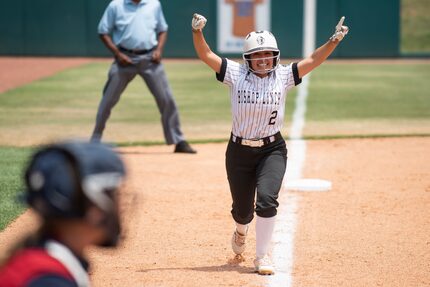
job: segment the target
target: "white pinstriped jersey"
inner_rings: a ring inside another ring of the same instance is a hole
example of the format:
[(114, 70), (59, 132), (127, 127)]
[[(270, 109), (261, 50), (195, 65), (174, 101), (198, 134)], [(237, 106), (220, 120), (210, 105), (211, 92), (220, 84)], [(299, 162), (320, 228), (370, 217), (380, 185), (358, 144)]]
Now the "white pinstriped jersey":
[(280, 131), (283, 125), (285, 108), (285, 103), (288, 90), (299, 84), (301, 81), (298, 74), (297, 63), (293, 63), (289, 65), (279, 65), (277, 69), (264, 78), (260, 78), (248, 70), (247, 66), (224, 58), (222, 60), (221, 72), (217, 75), (217, 79), (230, 87), (231, 107), (233, 121), (232, 126), (232, 132), (235, 136), (247, 139), (258, 139), (267, 137), (275, 134)]

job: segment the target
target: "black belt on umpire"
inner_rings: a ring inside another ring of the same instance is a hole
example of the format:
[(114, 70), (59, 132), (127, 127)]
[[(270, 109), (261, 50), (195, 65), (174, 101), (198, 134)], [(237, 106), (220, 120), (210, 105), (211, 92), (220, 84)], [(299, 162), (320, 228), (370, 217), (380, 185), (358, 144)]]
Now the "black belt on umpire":
[(279, 132), (269, 137), (268, 137), (257, 139), (245, 139), (240, 137), (234, 136), (236, 135), (231, 134), (230, 140), (234, 143), (246, 146), (253, 147), (261, 147), (274, 142), (280, 139), (282, 139), (281, 133)]
[(150, 49), (146, 50), (140, 50), (128, 49), (121, 46), (118, 46), (118, 49), (123, 52), (129, 53), (130, 54), (139, 55), (143, 55), (148, 53), (152, 51), (153, 49), (154, 51), (154, 47)]

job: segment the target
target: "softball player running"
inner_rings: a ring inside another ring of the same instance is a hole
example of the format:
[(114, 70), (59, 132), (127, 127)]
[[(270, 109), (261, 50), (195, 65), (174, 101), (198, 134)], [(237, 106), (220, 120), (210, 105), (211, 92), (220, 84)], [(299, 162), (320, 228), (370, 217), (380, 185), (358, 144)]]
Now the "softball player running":
[(280, 54), (275, 37), (269, 31), (257, 31), (249, 33), (245, 38), (243, 56), (244, 64), (220, 57), (212, 52), (205, 40), (202, 31), (207, 21), (204, 16), (194, 14), (192, 21), (193, 40), (195, 49), (199, 58), (216, 72), (217, 79), (230, 87), (231, 108), (233, 121), (231, 134), (226, 153), (226, 169), (232, 197), (232, 208), (231, 213), (236, 225), (232, 238), (232, 249), (238, 256), (244, 252), (248, 227), (254, 216), (254, 203), (256, 215), (256, 256), (254, 263), (257, 273), (264, 275), (274, 274), (274, 268), (268, 255), (268, 251), (274, 227), (278, 204), (277, 200), (285, 172), (287, 160), (287, 150), (285, 142), (280, 133), (284, 119), (285, 101), (288, 91), (300, 83), (303, 77), (325, 61), (348, 32), (348, 27), (342, 26), (344, 17), (341, 18), (334, 34), (329, 40), (308, 57), (298, 62), (287, 65), (279, 65)]

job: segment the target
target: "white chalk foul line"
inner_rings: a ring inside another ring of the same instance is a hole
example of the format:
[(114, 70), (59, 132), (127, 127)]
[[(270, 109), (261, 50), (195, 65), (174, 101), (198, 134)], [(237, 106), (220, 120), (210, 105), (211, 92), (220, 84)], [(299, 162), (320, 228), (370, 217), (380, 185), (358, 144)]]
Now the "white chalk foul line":
[[(279, 200), (280, 204), (272, 242), (273, 242), (272, 257), (276, 270), (275, 274), (268, 279), (268, 287), (291, 287), (293, 283), (292, 275), (294, 248), (294, 239), (296, 228), (297, 220), (296, 216), (299, 197), (291, 193), (286, 193), (285, 182), (289, 180), (297, 180), (301, 178), (306, 154), (306, 143), (302, 138), (302, 134), (305, 124), (306, 102), (308, 95), (308, 89), (310, 78), (310, 73), (303, 80), (299, 88), (289, 136), (292, 141), (289, 142), (288, 149), (288, 165), (284, 179), (284, 192), (281, 192)], [(303, 57), (307, 56), (315, 50), (316, 8), (316, 0), (304, 0), (304, 13), (303, 24), (304, 28), (303, 47)]]
[[(296, 217), (298, 201), (298, 197), (291, 193), (287, 193), (285, 187), (279, 198), (280, 207), (278, 210), (278, 214), (272, 241), (273, 246), (272, 253), (272, 259), (276, 269), (275, 274), (268, 278), (268, 287), (288, 287), (292, 286), (292, 276), (291, 276), (293, 264), (294, 242), (294, 237), (297, 221)], [(306, 108), (306, 99), (308, 95), (309, 74), (299, 87), (298, 94), (296, 101), (296, 106), (291, 127), (290, 138), (294, 135), (294, 140), (290, 141), (288, 145), (288, 165), (284, 179), (284, 187), (287, 180), (293, 180), (301, 178), (306, 154), (306, 145), (305, 141), (301, 139), (305, 120), (304, 119)]]

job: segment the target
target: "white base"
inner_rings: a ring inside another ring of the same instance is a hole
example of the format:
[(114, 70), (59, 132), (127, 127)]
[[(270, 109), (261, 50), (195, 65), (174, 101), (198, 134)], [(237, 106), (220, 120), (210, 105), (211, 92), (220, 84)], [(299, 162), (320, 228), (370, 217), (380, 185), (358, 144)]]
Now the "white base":
[(284, 186), (287, 190), (300, 191), (327, 191), (331, 190), (332, 186), (332, 185), (331, 181), (319, 179), (299, 179), (295, 180), (287, 180), (285, 186)]

